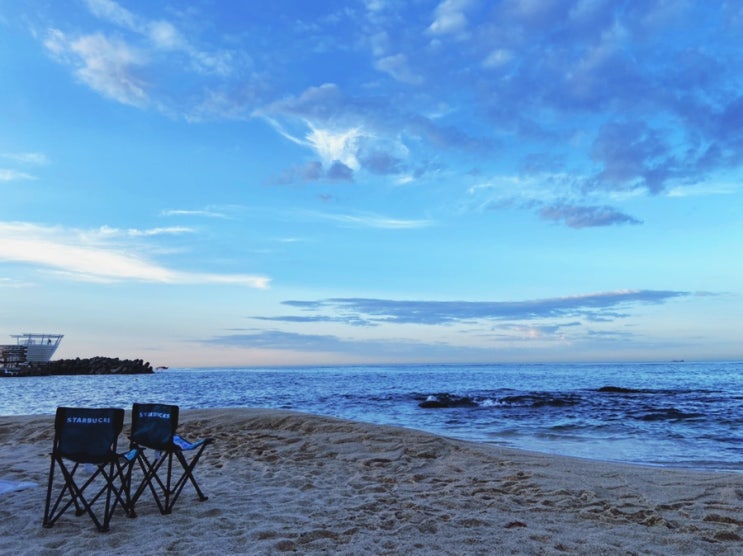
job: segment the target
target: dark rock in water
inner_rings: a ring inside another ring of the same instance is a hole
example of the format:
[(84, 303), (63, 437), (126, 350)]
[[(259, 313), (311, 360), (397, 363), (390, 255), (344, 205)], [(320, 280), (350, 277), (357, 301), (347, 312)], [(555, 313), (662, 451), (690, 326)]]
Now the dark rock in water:
[(598, 389), (597, 391), (601, 393), (619, 393), (630, 394), (643, 393), (643, 391), (635, 389), (619, 387), (611, 386), (605, 386)]
[(704, 413), (686, 413), (674, 408), (661, 408), (654, 411), (637, 417), (639, 420), (646, 421), (679, 421), (705, 418)]
[(141, 359), (127, 360), (99, 356), (91, 358), (62, 359), (43, 363), (33, 363), (23, 366), (20, 375), (25, 376), (66, 375), (99, 375), (120, 374), (124, 375), (137, 374), (151, 374), (153, 370), (149, 362), (145, 362)]
[(420, 408), (445, 408), (468, 407), (478, 407), (478, 404), (469, 397), (456, 396), (444, 393), (429, 397), (428, 399), (418, 404)]

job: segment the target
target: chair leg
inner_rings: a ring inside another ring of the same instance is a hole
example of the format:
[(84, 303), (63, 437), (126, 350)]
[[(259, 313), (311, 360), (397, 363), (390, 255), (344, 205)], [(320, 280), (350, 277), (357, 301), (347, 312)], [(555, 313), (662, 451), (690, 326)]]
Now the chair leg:
[(165, 492), (165, 514), (171, 514), (173, 505), (171, 500), (172, 490), (171, 486), (172, 482), (173, 452), (169, 452), (167, 456), (167, 472), (165, 484), (166, 485)]
[(208, 498), (201, 490), (193, 475), (193, 471), (200, 458), (205, 446), (204, 444), (189, 462), (180, 450), (175, 452), (175, 455), (183, 468), (184, 472), (175, 486), (173, 499), (171, 503), (171, 509), (180, 495), (186, 483), (190, 481), (194, 488), (200, 501), (206, 501)]
[[(139, 486), (135, 492), (130, 498), (131, 506), (133, 510), (140, 497), (147, 488), (150, 490), (161, 514), (166, 514), (167, 502), (160, 499), (164, 498), (167, 492), (167, 487), (159, 477), (158, 472), (164, 463), (166, 458), (164, 455), (158, 458), (150, 460), (142, 450), (137, 456), (137, 460), (140, 468), (143, 474), (143, 478)], [(159, 494), (157, 488), (161, 489)]]
[(55, 461), (53, 454), (50, 458), (50, 467), (48, 481), (48, 486), (47, 490), (45, 507), (43, 523), (43, 527), (48, 528), (52, 527), (53, 525), (52, 515), (53, 511), (51, 511), (51, 499), (53, 484)]
[[(76, 463), (71, 472), (67, 469), (62, 460), (56, 456), (53, 456), (50, 468), (50, 473), (44, 521), (44, 527), (48, 528), (52, 526), (67, 509), (74, 504), (76, 516), (86, 512), (79, 502), (79, 490), (72, 479), (77, 467)], [(53, 504), (51, 503), (51, 499), (53, 488), (55, 465), (59, 467), (64, 483)], [(65, 493), (70, 497), (60, 509), (60, 507), (65, 497)]]
[(132, 473), (135, 461), (136, 460), (127, 460), (126, 464), (120, 464), (117, 460), (117, 472), (121, 479), (121, 485), (116, 494), (117, 500), (125, 510), (127, 517), (131, 518), (136, 517), (136, 514), (133, 501), (131, 495), (131, 487)]
[(111, 502), (112, 494), (115, 488), (113, 481), (115, 480), (114, 469), (114, 463), (112, 460), (108, 467), (108, 475), (106, 475), (105, 470), (101, 469), (107, 484), (106, 493), (106, 498), (102, 528), (101, 531), (106, 532), (108, 531), (111, 518), (116, 506), (116, 500), (115, 500), (112, 508)]

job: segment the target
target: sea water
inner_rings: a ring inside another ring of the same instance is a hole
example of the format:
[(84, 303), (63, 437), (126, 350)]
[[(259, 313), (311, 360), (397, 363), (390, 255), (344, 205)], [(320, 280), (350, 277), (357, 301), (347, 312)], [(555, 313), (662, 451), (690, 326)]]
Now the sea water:
[(716, 470), (743, 470), (743, 362), (681, 362), (634, 364), (543, 364), (376, 366), (261, 369), (169, 369), (149, 375), (18, 377), (0, 379), (0, 415), (53, 414), (57, 406), (115, 406), (129, 408), (134, 401), (172, 403), (185, 409), (232, 407), (279, 408), (368, 422), (413, 428), (462, 439), (523, 449), (609, 461)]

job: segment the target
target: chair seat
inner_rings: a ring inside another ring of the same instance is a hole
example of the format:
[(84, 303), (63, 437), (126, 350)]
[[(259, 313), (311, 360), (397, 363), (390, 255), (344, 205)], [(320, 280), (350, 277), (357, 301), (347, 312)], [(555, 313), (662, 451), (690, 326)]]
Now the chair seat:
[(212, 439), (201, 439), (195, 443), (191, 443), (187, 441), (178, 435), (174, 435), (173, 439), (173, 443), (178, 449), (186, 451), (193, 450), (198, 448), (204, 444), (210, 442)]

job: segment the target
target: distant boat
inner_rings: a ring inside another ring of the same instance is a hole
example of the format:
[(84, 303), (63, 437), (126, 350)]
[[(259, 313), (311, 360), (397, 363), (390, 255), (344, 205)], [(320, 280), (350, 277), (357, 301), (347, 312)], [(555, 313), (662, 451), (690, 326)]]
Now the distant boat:
[(156, 370), (167, 370), (168, 368), (168, 366), (158, 366), (157, 365)]
[(54, 354), (63, 338), (63, 334), (35, 333), (25, 333), (10, 336), (16, 340), (16, 344), (0, 346), (0, 359), (5, 367), (21, 363), (48, 362)]

